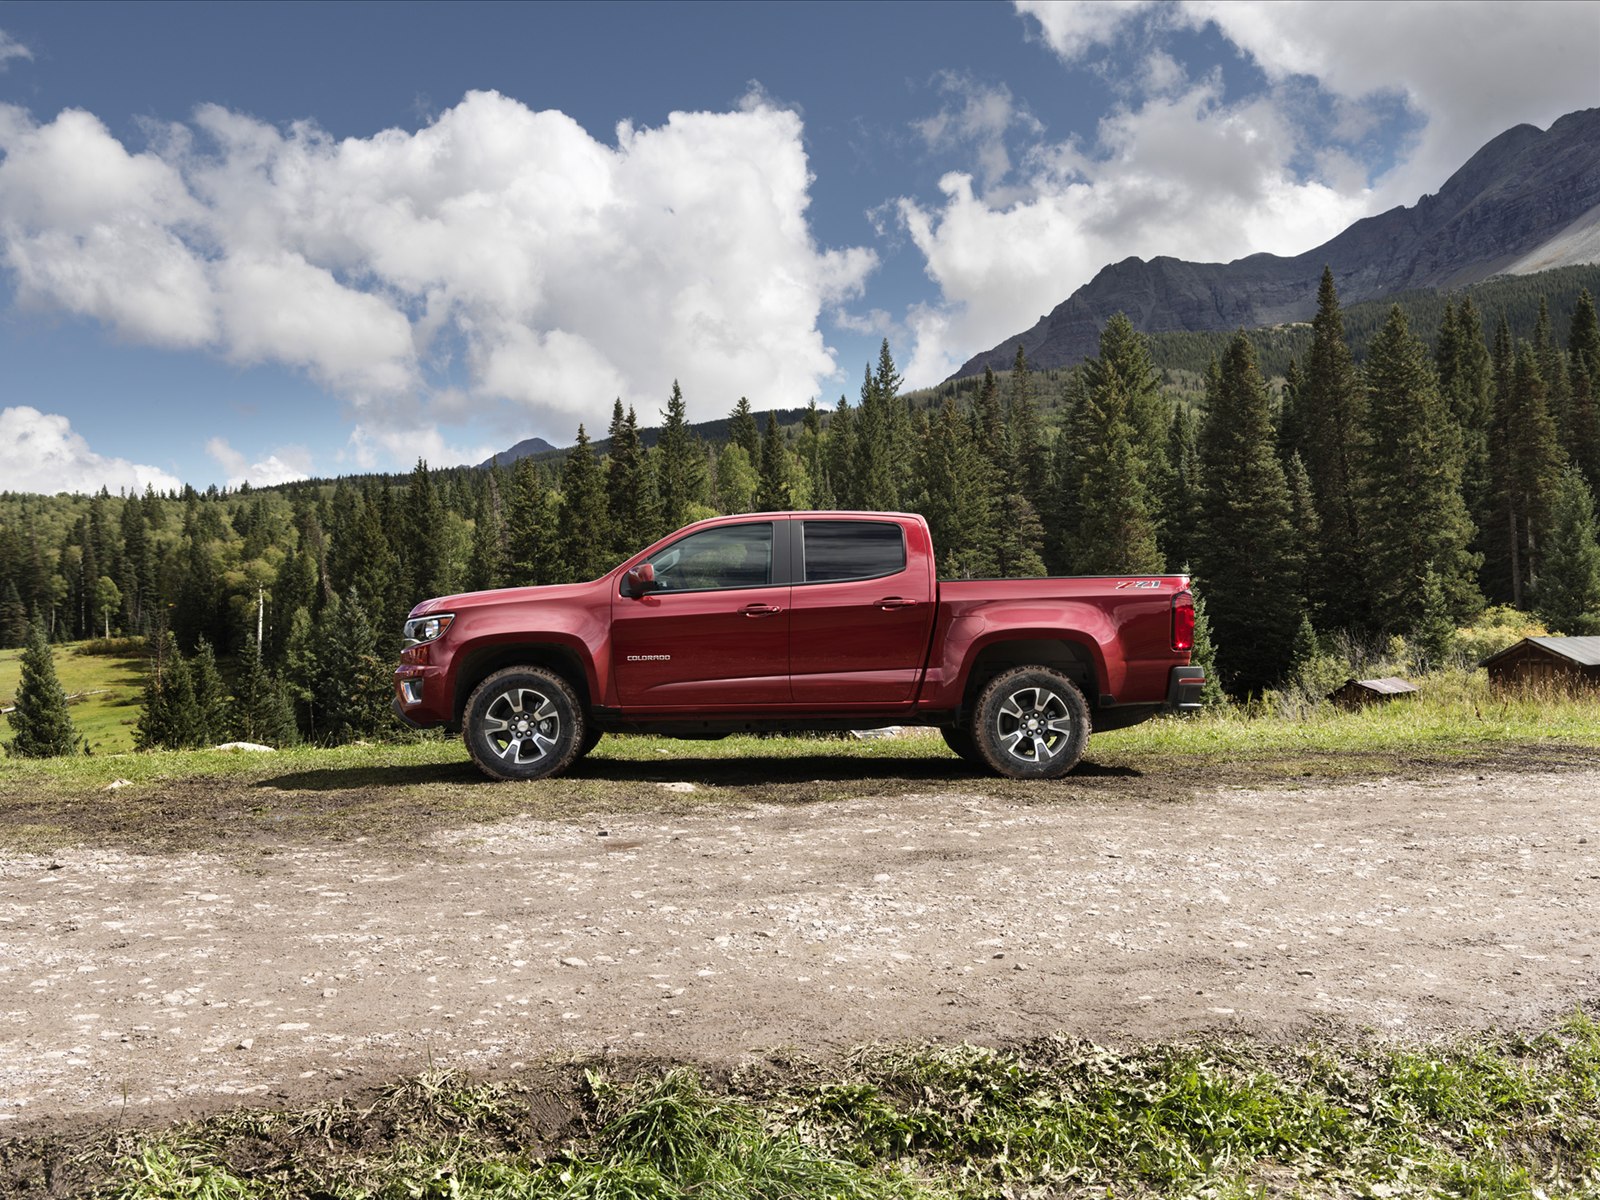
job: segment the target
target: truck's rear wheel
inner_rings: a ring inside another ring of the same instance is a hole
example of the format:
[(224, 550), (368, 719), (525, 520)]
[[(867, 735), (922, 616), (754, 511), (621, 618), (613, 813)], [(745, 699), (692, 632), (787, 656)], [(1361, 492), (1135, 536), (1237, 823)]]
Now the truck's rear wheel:
[(1078, 688), (1061, 673), (1042, 666), (1023, 666), (1001, 673), (984, 688), (973, 710), (973, 739), (984, 762), (999, 774), (1019, 779), (1046, 779), (1063, 777), (1081, 760), (1091, 730), (1087, 704)]
[(558, 676), (540, 668), (523, 666), (503, 669), (485, 678), (470, 695), (463, 716), (464, 741), (474, 762), (486, 774), (498, 780), (535, 780), (555, 775), (567, 769), (582, 750), (588, 733), (584, 714), (570, 686)]

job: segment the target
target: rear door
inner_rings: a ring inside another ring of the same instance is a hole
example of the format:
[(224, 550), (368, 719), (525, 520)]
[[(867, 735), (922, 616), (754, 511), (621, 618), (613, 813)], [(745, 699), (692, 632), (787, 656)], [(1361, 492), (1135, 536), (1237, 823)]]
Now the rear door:
[(806, 707), (881, 708), (911, 703), (923, 668), (936, 607), (931, 548), (920, 544), (908, 551), (906, 535), (922, 533), (892, 520), (810, 518), (794, 521), (794, 578), (791, 632), (791, 686), (795, 703)]
[(789, 702), (790, 588), (787, 583), (787, 521), (768, 520), (711, 527), (684, 536), (650, 557), (657, 583), (644, 597), (618, 596), (613, 599), (613, 674), (621, 704), (628, 709), (726, 709)]

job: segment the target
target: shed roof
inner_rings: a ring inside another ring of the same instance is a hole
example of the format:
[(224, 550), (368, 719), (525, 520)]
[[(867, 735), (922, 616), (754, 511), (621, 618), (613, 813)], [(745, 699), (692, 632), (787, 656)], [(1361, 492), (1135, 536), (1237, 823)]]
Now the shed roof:
[(1525, 646), (1531, 645), (1583, 666), (1600, 666), (1600, 637), (1565, 637), (1543, 636), (1526, 638), (1510, 647), (1483, 660), (1480, 665), (1487, 666)]
[(1399, 694), (1419, 691), (1416, 685), (1397, 677), (1383, 677), (1373, 679), (1357, 680), (1353, 679), (1347, 680), (1343, 687), (1354, 685), (1373, 692), (1383, 694)]

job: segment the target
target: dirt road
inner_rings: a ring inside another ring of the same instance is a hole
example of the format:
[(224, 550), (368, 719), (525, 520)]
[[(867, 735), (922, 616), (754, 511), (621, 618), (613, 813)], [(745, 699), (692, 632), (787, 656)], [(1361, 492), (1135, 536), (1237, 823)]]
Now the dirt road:
[(297, 1100), (430, 1063), (489, 1070), (571, 1053), (731, 1059), (776, 1046), (824, 1052), (879, 1039), (1006, 1039), (1057, 1030), (1114, 1042), (1219, 1030), (1270, 1037), (1320, 1024), (1410, 1038), (1484, 1025), (1538, 1026), (1600, 996), (1600, 769), (1203, 793), (1185, 800), (1129, 798), (1059, 804), (939, 793), (552, 825), (524, 819), (438, 832), (408, 854), (364, 844), (252, 850), (249, 856), (135, 854), (95, 848), (0, 860), (0, 1132), (72, 1115), (139, 1117), (208, 1110), (248, 1097)]

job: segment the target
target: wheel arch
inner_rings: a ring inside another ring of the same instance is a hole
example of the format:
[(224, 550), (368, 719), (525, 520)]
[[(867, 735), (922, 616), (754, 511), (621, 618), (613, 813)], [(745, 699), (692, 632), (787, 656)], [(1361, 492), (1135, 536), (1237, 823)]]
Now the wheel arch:
[(572, 689), (585, 713), (593, 708), (593, 692), (583, 658), (570, 646), (553, 642), (501, 642), (477, 646), (463, 652), (455, 673), (452, 713), (454, 724), (458, 729), (462, 723), (467, 702), (477, 685), (494, 672), (510, 667), (525, 666), (548, 670), (562, 678)]
[(963, 721), (969, 716), (977, 699), (990, 680), (1006, 670), (1020, 666), (1042, 666), (1058, 671), (1075, 684), (1092, 707), (1099, 693), (1099, 679), (1096, 654), (1090, 645), (1070, 638), (1030, 636), (1000, 637), (980, 647), (973, 657), (962, 694), (961, 709)]

